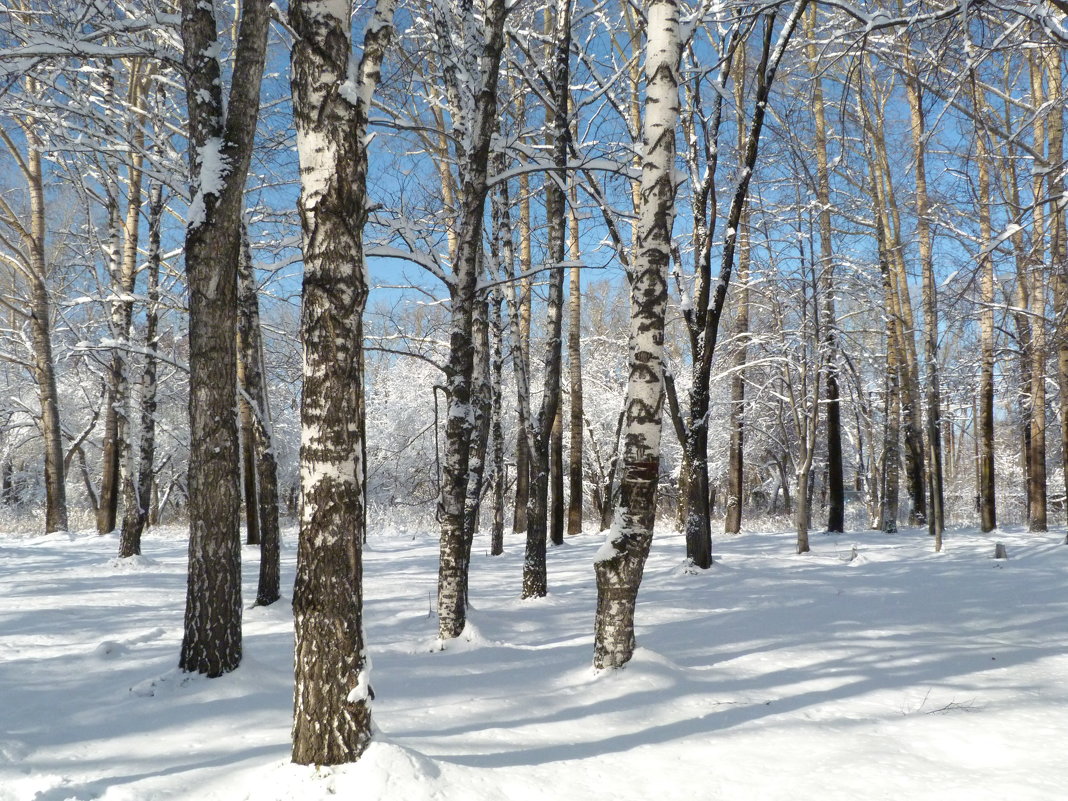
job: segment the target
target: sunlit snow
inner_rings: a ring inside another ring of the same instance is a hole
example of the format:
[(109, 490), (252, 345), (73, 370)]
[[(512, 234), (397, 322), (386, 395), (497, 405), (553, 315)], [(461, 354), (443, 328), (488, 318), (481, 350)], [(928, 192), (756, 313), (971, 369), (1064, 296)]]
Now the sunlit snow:
[[(610, 798), (621, 801), (854, 801), (859, 798), (901, 801), (1050, 801), (1063, 797), (1068, 775), (1061, 751), (1068, 734), (1068, 549), (1060, 533), (948, 531), (945, 552), (937, 556), (925, 531), (813, 536), (814, 554), (793, 555), (794, 534), (759, 531), (715, 540), (715, 566), (705, 574), (683, 571), (683, 536), (658, 530), (638, 601), (636, 659), (622, 672), (597, 674), (590, 668), (595, 597), (592, 562), (605, 537), (591, 531), (549, 551), (550, 596), (532, 602), (519, 600), (523, 538), (508, 535), (504, 557), (488, 558), (483, 534), (472, 549), (470, 632), (441, 649), (432, 613), (439, 537), (431, 528), (401, 532), (373, 523), (365, 559), (367, 652), (374, 662), (376, 741), (358, 764), (326, 769), (293, 766), (289, 761), (292, 672), (292, 618), (288, 597), (293, 578), (295, 534), (289, 529), (282, 549), (284, 598), (273, 606), (245, 610), (245, 658), (238, 672), (213, 680), (177, 671), (185, 592), (186, 533), (176, 527), (147, 531), (141, 559), (116, 561), (117, 538), (90, 533), (0, 536), (0, 801), (245, 801), (321, 801), (328, 798), (392, 801), (483, 801)], [(259, 551), (244, 548), (245, 597), (254, 597)], [(1005, 543), (1009, 559), (993, 560), (994, 542)]]

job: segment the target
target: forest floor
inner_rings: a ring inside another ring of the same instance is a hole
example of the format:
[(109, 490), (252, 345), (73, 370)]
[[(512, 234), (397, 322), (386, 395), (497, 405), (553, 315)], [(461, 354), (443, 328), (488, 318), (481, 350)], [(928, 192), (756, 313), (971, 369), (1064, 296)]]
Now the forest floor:
[[(925, 800), (1054, 801), (1065, 797), (1068, 773), (1068, 550), (1062, 533), (948, 531), (944, 553), (935, 555), (925, 531), (813, 536), (813, 554), (793, 555), (793, 534), (756, 532), (716, 539), (714, 568), (698, 576), (683, 571), (680, 535), (658, 532), (639, 600), (637, 658), (622, 672), (597, 674), (590, 668), (595, 591), (591, 564), (601, 536), (578, 536), (549, 553), (550, 596), (533, 602), (518, 600), (523, 543), (510, 537), (503, 558), (477, 554), (472, 567), (471, 622), (464, 637), (440, 650), (435, 640), (436, 536), (376, 530), (365, 554), (366, 614), (378, 737), (359, 764), (320, 770), (288, 763), (292, 672), (292, 619), (288, 601), (296, 555), (293, 530), (284, 538), (282, 602), (245, 611), (245, 659), (239, 671), (216, 680), (192, 677), (175, 670), (182, 630), (185, 586), (185, 532), (167, 527), (147, 534), (141, 559), (116, 561), (117, 539), (84, 532), (40, 537), (0, 535), (0, 800), (5, 801), (154, 801), (158, 799), (318, 801), (335, 795), (362, 801), (498, 801), (608, 799), (615, 801)], [(244, 598), (254, 599), (258, 551), (246, 547)], [(1009, 559), (993, 560), (995, 540), (1006, 544)]]

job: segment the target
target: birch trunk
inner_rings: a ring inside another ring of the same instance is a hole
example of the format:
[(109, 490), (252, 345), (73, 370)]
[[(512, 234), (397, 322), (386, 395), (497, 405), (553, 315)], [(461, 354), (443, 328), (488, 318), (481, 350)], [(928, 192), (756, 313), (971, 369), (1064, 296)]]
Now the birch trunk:
[(125, 504), (119, 554), (120, 558), (141, 554), (141, 538), (148, 518), (154, 476), (156, 411), (157, 407), (156, 391), (159, 305), (159, 273), (161, 262), (161, 229), (164, 206), (161, 183), (155, 183), (150, 191), (145, 324), (145, 360), (140, 384), (141, 410), (138, 464), (135, 496)]
[(476, 303), (472, 318), (473, 343), (475, 347), (472, 374), (472, 384), (474, 388), (474, 399), (472, 403), (473, 419), (470, 448), (467, 495), (465, 506), (464, 530), (465, 564), (463, 577), (465, 598), (473, 542), (479, 524), (492, 412), (492, 395), (489, 335), (488, 302), (480, 298)]
[(288, 17), (294, 33), (292, 56), (293, 109), (301, 171), (300, 211), (302, 224), (304, 269), (302, 323), (304, 350), (304, 387), (301, 410), (301, 473), (302, 507), (294, 591), (295, 674), (293, 762), (325, 765), (356, 761), (370, 743), (372, 692), (362, 617), (362, 567), (364, 484), (362, 464), (362, 314), (368, 290), (362, 243), (366, 218), (367, 116), (392, 28), (394, 0), (380, 0), (365, 33), (362, 62), (352, 70), (350, 4), (324, 0), (291, 0)]
[(506, 479), (506, 471), (504, 447), (502, 394), (503, 384), (503, 340), (504, 336), (501, 306), (502, 300), (500, 286), (492, 288), (490, 295), (490, 328), (492, 343), (491, 370), (491, 438), (493, 485), (493, 519), (490, 538), (490, 556), (503, 555), (504, 545), (504, 526)]
[(23, 231), (23, 240), (28, 252), (29, 270), (28, 276), (31, 290), (31, 337), (34, 359), (34, 370), (41, 414), (41, 428), (44, 445), (44, 469), (46, 496), (45, 523), (46, 533), (68, 530), (64, 466), (58, 395), (51, 337), (51, 306), (47, 282), (48, 270), (45, 251), (46, 211), (41, 153), (38, 140), (32, 132), (26, 131), (29, 146), (23, 168), (30, 195), (30, 216), (29, 227)]
[(439, 514), (441, 525), (438, 589), (439, 636), (443, 641), (459, 636), (466, 622), (466, 566), (463, 527), (467, 492), (472, 423), (472, 373), (474, 361), (472, 330), (472, 317), (476, 296), (485, 203), (488, 190), (487, 178), (490, 142), (497, 113), (497, 87), (504, 40), (503, 30), (506, 7), (504, 0), (490, 0), (484, 21), (485, 47), (481, 58), (483, 81), (475, 96), (474, 118), (469, 121), (470, 142), (466, 150), (460, 197), (460, 220), (455, 267), (450, 288), (451, 307), (450, 342), (447, 369), (448, 409), (445, 436), (445, 458)]
[[(117, 352), (119, 363), (116, 390), (116, 410), (118, 419), (117, 442), (118, 460), (124, 512), (122, 529), (125, 534), (126, 509), (138, 506), (138, 481), (134, 456), (132, 416), (133, 402), (133, 389), (130, 377), (128, 349), (133, 337), (133, 307), (139, 256), (138, 252), (143, 172), (143, 161), (140, 151), (144, 142), (143, 129), (139, 125), (132, 138), (134, 148), (128, 167), (128, 193), (126, 214), (122, 230), (123, 248), (118, 288), (119, 292), (117, 326), (120, 346)], [(140, 104), (136, 88), (130, 91), (132, 104)]]
[(236, 410), (236, 367), (237, 269), (244, 190), (259, 110), (259, 88), (264, 66), (269, 10), (265, 0), (245, 0), (240, 16), (234, 71), (242, 79), (235, 81), (224, 104), (216, 18), (212, 6), (195, 0), (181, 0), (184, 73), (189, 120), (189, 153), (194, 193), (185, 234), (185, 261), (189, 295), (190, 447), (187, 488), (190, 525), (189, 565), (184, 634), (179, 665), (182, 670), (216, 676), (236, 669), (241, 659), (241, 592), (239, 518), (240, 504)]
[[(765, 14), (761, 56), (758, 68), (753, 114), (742, 155), (741, 174), (733, 195), (727, 217), (718, 280), (713, 289), (707, 254), (703, 255), (699, 266), (693, 313), (688, 319), (693, 353), (692, 377), (686, 433), (685, 458), (690, 468), (687, 485), (689, 511), (685, 527), (688, 561), (702, 569), (712, 566), (707, 445), (711, 365), (718, 339), (719, 325), (734, 266), (742, 215), (747, 202), (749, 187), (754, 170), (770, 92), (782, 57), (807, 5), (807, 0), (797, 0), (783, 24), (773, 49), (774, 13)], [(706, 236), (705, 248), (711, 247), (711, 240)], [(695, 217), (703, 217), (698, 208)]]
[[(569, 283), (568, 336), (568, 359), (570, 400), (569, 433), (567, 535), (581, 534), (583, 511), (583, 422), (584, 418), (581, 346), (581, 270), (577, 265), (570, 268)], [(570, 217), (570, 258), (576, 265), (581, 258), (578, 219), (575, 209), (577, 205), (577, 193), (573, 190)]]
[[(556, 0), (554, 42), (551, 82), (553, 106), (549, 111), (552, 127), (553, 172), (548, 175), (545, 194), (545, 210), (548, 229), (547, 260), (549, 267), (549, 292), (545, 315), (546, 335), (542, 403), (533, 430), (529, 452), (531, 488), (527, 514), (527, 536), (523, 572), (522, 597), (543, 597), (547, 592), (546, 547), (550, 524), (549, 485), (555, 490), (551, 512), (554, 542), (562, 543), (562, 500), (556, 492), (562, 490), (562, 462), (554, 453), (554, 429), (559, 412), (561, 389), (563, 300), (564, 267), (567, 241), (566, 214), (567, 159), (570, 136), (568, 117), (572, 1)], [(562, 432), (557, 438), (562, 443)]]
[(645, 59), (646, 93), (642, 145), (642, 172), (634, 260), (628, 272), (631, 291), (631, 316), (625, 438), (620, 485), (620, 497), (612, 527), (594, 565), (598, 596), (595, 624), (594, 665), (597, 669), (622, 667), (632, 658), (634, 647), (634, 611), (655, 522), (663, 405), (663, 341), (667, 296), (667, 282), (677, 186), (674, 174), (675, 141), (679, 110), (678, 75), (681, 50), (677, 0), (651, 0), (647, 5), (647, 39)]
[[(503, 293), (508, 309), (508, 317), (512, 346), (511, 351), (517, 398), (517, 431), (515, 508), (513, 516), (513, 532), (521, 519), (524, 532), (526, 525), (527, 479), (529, 475), (526, 444), (528, 435), (530, 414), (529, 385), (527, 371), (528, 364), (523, 331), (524, 319), (529, 323), (529, 315), (524, 314), (525, 304), (529, 297), (522, 280), (516, 284), (514, 266), (514, 247), (510, 208), (509, 184), (507, 180), (501, 182), (492, 202), (493, 240), (495, 258), (505, 289), (496, 286), (490, 293), (498, 308), (496, 323), (500, 335), (495, 347), (503, 348), (504, 325), (500, 317), (500, 297)], [(495, 528), (490, 549), (494, 556), (503, 553), (503, 527), (499, 535)], [(505, 169), (504, 152), (496, 155), (496, 171), (502, 173)], [(496, 491), (503, 492), (504, 465), (502, 460)], [(496, 425), (500, 425), (501, 399), (499, 398)], [(503, 440), (497, 444), (503, 461)], [(498, 390), (500, 383), (497, 376)]]

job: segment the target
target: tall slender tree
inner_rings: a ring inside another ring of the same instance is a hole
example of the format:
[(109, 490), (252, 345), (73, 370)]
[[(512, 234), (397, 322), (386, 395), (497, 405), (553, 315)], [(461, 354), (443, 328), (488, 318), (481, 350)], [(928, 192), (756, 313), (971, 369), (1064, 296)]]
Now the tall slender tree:
[(189, 121), (188, 141), (193, 194), (185, 235), (185, 266), (189, 294), (190, 442), (188, 481), (190, 536), (185, 625), (179, 668), (215, 677), (238, 668), (242, 655), (238, 464), (239, 454), (236, 415), (236, 356), (237, 278), (244, 193), (257, 122), (270, 9), (266, 0), (244, 0), (237, 28), (234, 64), (235, 79), (224, 102), (218, 26), (213, 5), (195, 0), (181, 0), (181, 20), (184, 74)]
[[(439, 636), (443, 641), (459, 636), (466, 622), (467, 566), (464, 526), (473, 420), (472, 409), (474, 354), (473, 315), (478, 299), (485, 205), (489, 189), (488, 178), (491, 140), (497, 117), (497, 95), (507, 7), (504, 0), (489, 0), (482, 20), (478, 62), (482, 79), (475, 87), (458, 85), (455, 65), (446, 65), (448, 92), (455, 96), (453, 112), (463, 150), (459, 199), (459, 221), (453, 273), (450, 283), (450, 334), (447, 370), (448, 411), (445, 429), (445, 454), (438, 514), (441, 524), (438, 587)], [(462, 24), (469, 30), (479, 30), (470, 6), (464, 6)], [(464, 101), (457, 99), (469, 92), (471, 97)]]
[(581, 534), (583, 513), (583, 392), (581, 346), (582, 307), (581, 270), (579, 266), (581, 251), (578, 223), (577, 204), (577, 191), (573, 189), (570, 213), (570, 256), (572, 263), (569, 273), (568, 339), (569, 407), (568, 503), (567, 516), (567, 535)]
[[(23, 218), (0, 197), (0, 219), (15, 231), (22, 246), (3, 254), (3, 260), (28, 286), (28, 309), (5, 303), (11, 311), (28, 323), (33, 356), (32, 369), (36, 385), (40, 411), (40, 425), (44, 448), (45, 532), (62, 531), (68, 529), (68, 518), (60, 411), (52, 337), (52, 303), (49, 284), (49, 267), (46, 248), (47, 214), (42, 153), (43, 142), (31, 119), (19, 119), (19, 123), (26, 145), (23, 150), (5, 129), (0, 128), (0, 135), (26, 184), (29, 200), (29, 219)], [(36, 91), (36, 81), (27, 78), (27, 92)]]
[(827, 479), (828, 499), (827, 532), (843, 533), (845, 508), (840, 391), (838, 377), (838, 338), (834, 295), (835, 285), (835, 263), (832, 238), (832, 214), (830, 188), (830, 171), (828, 161), (828, 128), (826, 120), (823, 80), (820, 70), (815, 39), (817, 6), (811, 5), (807, 14), (808, 53), (809, 65), (813, 83), (814, 141), (816, 156), (816, 192), (819, 209), (818, 219), (819, 227), (820, 255), (818, 276), (823, 336), (821, 360), (826, 379), (825, 415), (827, 452)]
[(677, 186), (674, 167), (679, 109), (679, 71), (681, 45), (678, 0), (649, 0), (646, 7), (647, 27), (645, 57), (646, 93), (642, 142), (642, 174), (635, 258), (627, 273), (631, 290), (631, 316), (625, 433), (619, 497), (613, 525), (594, 565), (598, 592), (593, 663), (596, 668), (620, 668), (631, 659), (634, 649), (634, 614), (637, 596), (652, 539), (660, 462), (660, 447), (664, 392), (663, 383), (663, 343), (668, 290), (667, 283)]
[(392, 30), (395, 0), (379, 0), (367, 27), (358, 66), (351, 51), (351, 3), (328, 0), (292, 0), (288, 16), (295, 35), (292, 56), (293, 107), (301, 169), (300, 208), (304, 266), (302, 328), (304, 348), (304, 388), (301, 407), (301, 469), (302, 507), (294, 592), (295, 668), (293, 762), (324, 765), (356, 761), (371, 741), (371, 685), (362, 618), (362, 548), (364, 537), (364, 481), (361, 415), (363, 408), (362, 314), (368, 291), (364, 264), (363, 231), (369, 209), (366, 197), (368, 113)]

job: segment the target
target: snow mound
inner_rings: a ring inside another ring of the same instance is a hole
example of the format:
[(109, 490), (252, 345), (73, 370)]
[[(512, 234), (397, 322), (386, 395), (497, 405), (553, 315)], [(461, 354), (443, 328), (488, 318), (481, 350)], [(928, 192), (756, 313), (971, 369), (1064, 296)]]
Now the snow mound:
[(172, 694), (204, 677), (198, 674), (187, 673), (177, 667), (156, 677), (139, 682), (130, 688), (130, 693), (142, 697), (152, 697)]
[(117, 557), (109, 560), (106, 565), (117, 572), (140, 572), (157, 568), (158, 564), (155, 560), (141, 555), (135, 555), (130, 557), (120, 558)]
[(285, 762), (278, 764), (275, 770), (265, 772), (254, 790), (244, 797), (250, 801), (305, 801), (310, 798), (340, 797), (345, 798), (358, 798), (362, 801), (429, 801), (448, 798), (447, 790), (441, 781), (441, 770), (437, 762), (418, 752), (388, 741), (374, 740), (358, 761), (350, 764), (328, 767), (303, 766)]
[(465, 626), (459, 637), (449, 639), (435, 638), (427, 650), (432, 652), (445, 651), (467, 651), (474, 650), (487, 646), (501, 645), (500, 643), (494, 642), (486, 638), (472, 621), (469, 619), (465, 622)]

